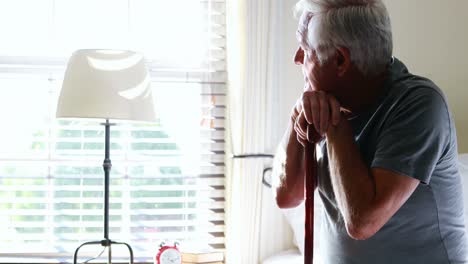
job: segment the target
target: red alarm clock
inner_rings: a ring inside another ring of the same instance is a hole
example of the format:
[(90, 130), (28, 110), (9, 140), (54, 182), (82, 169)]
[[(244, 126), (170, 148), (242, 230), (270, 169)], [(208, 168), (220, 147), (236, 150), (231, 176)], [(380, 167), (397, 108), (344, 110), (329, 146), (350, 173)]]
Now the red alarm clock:
[(181, 264), (182, 262), (182, 257), (180, 252), (178, 248), (177, 247), (178, 243), (177, 242), (172, 246), (165, 245), (165, 244), (166, 243), (162, 242), (159, 249), (158, 254), (156, 255), (154, 263), (157, 264)]

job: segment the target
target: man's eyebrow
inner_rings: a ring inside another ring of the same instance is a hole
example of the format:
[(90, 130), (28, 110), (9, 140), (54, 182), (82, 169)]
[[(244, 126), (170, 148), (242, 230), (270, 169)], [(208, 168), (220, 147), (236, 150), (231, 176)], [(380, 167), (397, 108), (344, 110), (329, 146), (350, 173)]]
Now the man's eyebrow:
[(307, 36), (303, 36), (305, 35), (298, 33), (300, 32), (296, 32), (296, 38), (300, 48), (305, 51), (310, 50), (309, 44), (306, 42)]

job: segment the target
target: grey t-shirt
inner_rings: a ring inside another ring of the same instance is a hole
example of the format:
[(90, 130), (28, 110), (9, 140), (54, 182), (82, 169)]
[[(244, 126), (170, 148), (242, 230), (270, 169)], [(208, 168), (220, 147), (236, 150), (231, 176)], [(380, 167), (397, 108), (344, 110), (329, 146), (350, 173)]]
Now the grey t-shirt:
[(421, 182), (409, 199), (383, 227), (373, 237), (362, 241), (354, 240), (348, 236), (342, 216), (337, 207), (330, 179), (326, 146), (326, 141), (321, 143), (323, 156), (319, 159), (318, 190), (324, 206), (323, 218), (319, 238), (320, 255), (323, 259), (317, 262), (323, 264), (379, 264), (396, 263), (400, 264), (411, 263), (419, 264), (468, 263), (466, 234), (464, 224), (464, 212), (461, 180), (457, 166), (457, 152), (455, 127), (444, 96), (438, 87), (427, 79), (410, 74), (405, 66), (397, 59), (389, 67), (389, 73), (385, 85), (384, 93), (370, 111), (351, 120), (357, 146), (365, 163), (371, 168), (378, 167), (417, 179)]

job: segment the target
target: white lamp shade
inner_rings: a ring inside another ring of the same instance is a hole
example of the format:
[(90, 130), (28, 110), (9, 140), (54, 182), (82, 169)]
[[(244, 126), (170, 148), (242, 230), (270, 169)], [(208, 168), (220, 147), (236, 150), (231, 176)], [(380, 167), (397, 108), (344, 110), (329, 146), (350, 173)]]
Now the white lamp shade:
[(87, 49), (75, 51), (69, 60), (64, 79), (58, 103), (56, 117), (66, 117), (115, 119), (145, 121), (155, 121), (155, 115), (150, 84), (150, 77), (143, 56), (137, 52), (118, 50)]

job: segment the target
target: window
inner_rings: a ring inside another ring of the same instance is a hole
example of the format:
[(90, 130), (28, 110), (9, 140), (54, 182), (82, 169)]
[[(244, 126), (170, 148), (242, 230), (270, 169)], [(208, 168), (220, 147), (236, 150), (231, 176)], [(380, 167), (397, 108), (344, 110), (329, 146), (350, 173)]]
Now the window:
[[(103, 239), (103, 186), (104, 132), (99, 120), (55, 120), (55, 109), (67, 58), (74, 50), (81, 48), (105, 48), (140, 50), (147, 57), (158, 116), (157, 123), (119, 123), (111, 128), (111, 145), (110, 228), (109, 232), (111, 240), (128, 242), (132, 247), (138, 260), (153, 257), (161, 241), (182, 243), (224, 249), (224, 125), (226, 89), (224, 0), (11, 0), (0, 2), (0, 29), (2, 36), (0, 47), (0, 119), (2, 123), (0, 140), (0, 246), (0, 256), (21, 255), (60, 257), (70, 260), (76, 247), (83, 242)], [(98, 246), (89, 252), (90, 256), (100, 252), (102, 248)]]

